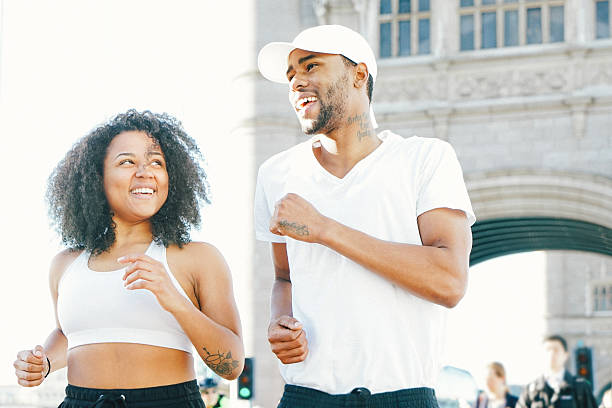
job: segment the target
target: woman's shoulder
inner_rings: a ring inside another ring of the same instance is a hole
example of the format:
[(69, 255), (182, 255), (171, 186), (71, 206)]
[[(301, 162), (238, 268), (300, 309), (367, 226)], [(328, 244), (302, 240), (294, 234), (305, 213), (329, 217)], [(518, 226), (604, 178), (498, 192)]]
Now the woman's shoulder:
[(200, 274), (205, 272), (212, 273), (217, 273), (222, 272), (228, 269), (225, 259), (219, 250), (213, 245), (206, 242), (192, 241), (179, 248), (178, 245), (170, 245), (167, 249), (167, 255), (168, 261), (178, 266), (185, 271), (196, 274)]
[(227, 265), (221, 253), (214, 245), (203, 242), (191, 242), (180, 247), (177, 245), (170, 245), (166, 250), (166, 257), (168, 266), (179, 283), (188, 294), (194, 293), (192, 300), (197, 307), (200, 307), (198, 299), (202, 299), (206, 296), (210, 295), (210, 291), (214, 291), (231, 284), (231, 276)]
[(61, 251), (55, 255), (51, 262), (51, 271), (56, 273), (60, 272), (68, 267), (83, 251), (83, 250), (69, 248)]
[(172, 244), (167, 247), (167, 253), (173, 256), (183, 258), (190, 258), (194, 256), (200, 256), (215, 257), (222, 256), (220, 251), (212, 244), (206, 242), (198, 241), (192, 241), (185, 244), (180, 247), (176, 244)]
[(74, 261), (83, 251), (83, 250), (69, 248), (61, 251), (55, 255), (51, 262), (49, 273), (49, 280), (52, 288), (57, 289), (58, 284), (62, 277), (64, 273), (68, 268)]

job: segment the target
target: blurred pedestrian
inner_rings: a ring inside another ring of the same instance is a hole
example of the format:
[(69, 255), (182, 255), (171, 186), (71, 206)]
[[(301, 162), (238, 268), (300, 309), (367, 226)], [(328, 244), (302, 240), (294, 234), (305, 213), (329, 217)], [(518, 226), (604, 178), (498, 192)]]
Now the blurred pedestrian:
[(566, 339), (558, 335), (552, 335), (545, 338), (543, 342), (543, 350), (545, 358), (544, 374), (532, 382), (528, 384), (522, 393), (517, 404), (517, 408), (545, 408), (549, 407), (560, 408), (598, 408), (589, 384), (586, 380), (572, 375), (564, 368), (569, 356)]
[(511, 394), (507, 385), (506, 374), (504, 366), (498, 362), (490, 362), (487, 366), (486, 390), (479, 393), (476, 403), (476, 408), (514, 408), (519, 397)]
[(229, 399), (225, 395), (221, 394), (219, 388), (219, 384), (217, 380), (213, 378), (205, 378), (199, 385), (201, 395), (205, 404), (206, 408), (220, 408), (229, 406)]

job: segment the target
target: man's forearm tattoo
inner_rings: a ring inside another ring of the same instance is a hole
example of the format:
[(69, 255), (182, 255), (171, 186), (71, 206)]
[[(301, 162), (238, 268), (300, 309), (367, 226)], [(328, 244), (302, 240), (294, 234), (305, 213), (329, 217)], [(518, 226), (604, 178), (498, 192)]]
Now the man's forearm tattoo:
[(372, 133), (369, 127), (370, 120), (368, 111), (348, 118), (348, 124), (350, 125), (358, 123), (360, 128), (357, 134), (359, 141), (363, 139), (372, 135)]
[(207, 366), (211, 368), (214, 372), (220, 375), (229, 375), (239, 366), (239, 362), (237, 360), (233, 360), (232, 357), (231, 351), (228, 351), (227, 354), (221, 353), (219, 352), (215, 354), (210, 353), (205, 347), (202, 348), (207, 355), (203, 360)]
[(280, 226), (287, 230), (293, 231), (296, 235), (301, 236), (308, 236), (309, 234), (308, 226), (303, 224), (293, 223), (295, 222), (289, 222), (285, 220), (281, 220), (279, 223)]

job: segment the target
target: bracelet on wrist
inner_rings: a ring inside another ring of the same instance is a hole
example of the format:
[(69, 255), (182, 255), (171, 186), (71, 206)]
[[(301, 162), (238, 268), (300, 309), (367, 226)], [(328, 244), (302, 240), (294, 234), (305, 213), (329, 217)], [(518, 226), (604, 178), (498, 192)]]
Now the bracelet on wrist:
[(48, 365), (48, 371), (45, 375), (44, 378), (48, 378), (46, 377), (50, 374), (51, 370), (51, 366), (50, 361), (48, 357), (46, 357)]

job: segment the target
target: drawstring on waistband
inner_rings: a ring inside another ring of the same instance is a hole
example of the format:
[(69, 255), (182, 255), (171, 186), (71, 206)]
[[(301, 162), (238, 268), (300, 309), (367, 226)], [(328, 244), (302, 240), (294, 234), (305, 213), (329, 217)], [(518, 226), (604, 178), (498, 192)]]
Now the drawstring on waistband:
[(114, 408), (127, 408), (127, 405), (125, 401), (125, 396), (122, 394), (118, 396), (116, 395), (109, 395), (101, 394), (94, 404), (90, 408), (102, 408), (106, 406), (106, 402)]

